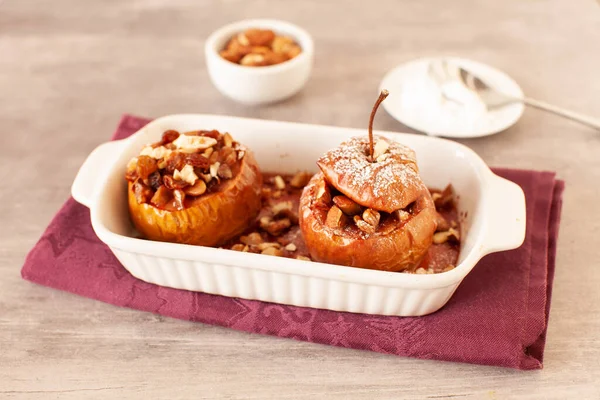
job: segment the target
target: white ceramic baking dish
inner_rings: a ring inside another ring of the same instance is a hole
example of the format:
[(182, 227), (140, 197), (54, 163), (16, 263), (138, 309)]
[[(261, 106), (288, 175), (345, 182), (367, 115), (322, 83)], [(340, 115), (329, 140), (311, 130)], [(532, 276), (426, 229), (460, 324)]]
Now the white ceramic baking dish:
[(211, 115), (172, 115), (155, 120), (127, 139), (102, 144), (91, 153), (79, 171), (72, 188), (73, 198), (90, 208), (92, 225), (99, 238), (107, 244), (126, 269), (141, 280), (163, 286), (248, 299), (349, 312), (401, 316), (420, 316), (436, 311), (447, 302), (463, 279), (485, 254), (516, 248), (523, 243), (525, 232), (525, 201), (523, 192), (519, 186), (492, 173), (482, 160), (469, 148), (451, 141), (418, 135), (386, 132), (375, 132), (408, 145), (416, 151), (423, 181), (429, 186), (441, 188), (451, 182), (460, 198), (459, 209), (465, 216), (462, 228), (462, 247), (458, 266), (451, 271), (432, 275), (419, 275), (368, 270), (197, 246), (158, 242), (135, 238), (135, 233), (129, 220), (124, 175), (126, 162), (138, 153), (144, 144), (158, 140), (164, 130), (216, 129), (230, 132), (238, 140), (253, 150), (263, 171), (294, 173), (300, 170), (316, 171), (315, 161), (322, 153), (353, 136), (366, 134), (366, 130), (249, 119)]

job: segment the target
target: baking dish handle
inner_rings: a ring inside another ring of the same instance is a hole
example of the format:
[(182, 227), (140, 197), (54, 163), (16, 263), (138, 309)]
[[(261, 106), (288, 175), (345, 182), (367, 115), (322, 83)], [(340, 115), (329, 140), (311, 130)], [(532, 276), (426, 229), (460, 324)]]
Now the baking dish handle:
[(486, 229), (486, 235), (483, 247), (484, 254), (513, 249), (520, 247), (525, 239), (526, 227), (526, 206), (524, 193), (520, 186), (511, 181), (493, 174), (487, 187), (489, 201), (490, 207), (486, 210), (488, 223)]
[(78, 202), (89, 208), (92, 203), (99, 178), (106, 172), (114, 158), (118, 156), (123, 145), (124, 140), (120, 140), (104, 143), (95, 148), (86, 159), (77, 174), (71, 188), (72, 197)]

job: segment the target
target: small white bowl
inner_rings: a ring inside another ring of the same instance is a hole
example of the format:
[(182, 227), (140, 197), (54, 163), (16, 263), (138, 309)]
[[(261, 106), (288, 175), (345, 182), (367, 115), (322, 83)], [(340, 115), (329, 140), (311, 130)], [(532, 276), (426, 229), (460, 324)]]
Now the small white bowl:
[[(224, 95), (236, 101), (247, 104), (260, 104), (273, 102), (285, 99), (295, 94), (303, 88), (311, 73), (314, 55), (314, 47), (312, 37), (303, 29), (290, 23), (278, 20), (260, 19), (249, 19), (227, 25), (212, 33), (205, 42), (205, 57), (210, 78), (217, 89)], [(277, 65), (257, 67), (242, 66), (228, 61), (222, 58), (219, 53), (233, 36), (250, 28), (271, 29), (278, 35), (284, 35), (292, 37), (303, 50), (297, 57)]]

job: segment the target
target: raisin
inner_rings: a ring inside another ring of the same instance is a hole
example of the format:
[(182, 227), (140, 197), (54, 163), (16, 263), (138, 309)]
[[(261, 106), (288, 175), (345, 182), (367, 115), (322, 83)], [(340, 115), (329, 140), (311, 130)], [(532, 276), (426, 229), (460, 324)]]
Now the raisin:
[(142, 180), (146, 180), (151, 174), (158, 170), (157, 160), (151, 157), (147, 156), (139, 156), (136, 169), (137, 174)]
[(193, 154), (188, 154), (185, 159), (185, 163), (197, 168), (205, 169), (209, 168), (210, 164), (210, 160), (203, 155), (198, 153), (191, 153)]
[(179, 131), (173, 130), (168, 130), (163, 133), (162, 138), (160, 143), (161, 145), (165, 145), (170, 143), (176, 140), (180, 135)]
[(173, 190), (177, 189), (181, 189), (189, 185), (188, 184), (188, 183), (184, 181), (174, 179), (173, 176), (169, 175), (164, 175), (163, 178), (163, 184), (164, 184), (166, 188)]
[(162, 184), (162, 178), (159, 171), (155, 171), (148, 177), (149, 185), (152, 189), (157, 190)]
[(166, 166), (165, 168), (168, 173), (173, 174), (175, 170), (176, 169), (180, 170), (185, 166), (186, 160), (186, 155), (182, 153), (178, 152), (175, 152), (170, 155), (166, 161)]

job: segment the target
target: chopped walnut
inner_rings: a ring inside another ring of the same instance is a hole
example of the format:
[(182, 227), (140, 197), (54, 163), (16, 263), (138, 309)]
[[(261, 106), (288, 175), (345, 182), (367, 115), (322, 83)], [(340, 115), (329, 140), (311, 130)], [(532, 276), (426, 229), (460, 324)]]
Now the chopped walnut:
[(290, 186), (294, 187), (295, 188), (303, 188), (309, 182), (311, 178), (311, 174), (306, 172), (298, 172), (290, 181)]
[(261, 254), (265, 255), (278, 256), (283, 256), (283, 252), (281, 249), (273, 247), (269, 247), (263, 250), (262, 250)]
[(331, 228), (340, 228), (345, 226), (346, 222), (346, 217), (342, 211), (338, 206), (334, 205), (329, 209), (326, 219), (325, 225)]
[(385, 154), (390, 146), (388, 142), (384, 139), (380, 139), (375, 143), (373, 153), (373, 158), (377, 160), (377, 161), (381, 161), (378, 159)]
[(456, 240), (460, 240), (460, 236), (458, 231), (453, 228), (451, 228), (447, 231), (441, 232), (436, 232), (433, 236), (433, 243), (438, 244), (442, 244), (453, 238)]
[(410, 217), (410, 213), (404, 210), (400, 209), (401, 210), (396, 210), (393, 214), (395, 215), (399, 222), (406, 222)]
[(436, 208), (441, 208), (449, 204), (453, 201), (454, 197), (454, 191), (453, 187), (450, 183), (441, 193), (433, 193), (432, 198), (435, 204)]
[(232, 177), (232, 172), (230, 167), (226, 164), (220, 164), (217, 171), (217, 176), (224, 179), (231, 179)]
[(277, 189), (282, 190), (283, 190), (287, 187), (286, 186), (284, 179), (279, 175), (278, 175), (274, 177), (274, 183)]
[(258, 250), (262, 251), (268, 248), (273, 247), (279, 249), (281, 248), (281, 245), (279, 243), (273, 242), (265, 242), (261, 243), (256, 246)]
[(194, 185), (197, 180), (198, 180), (198, 176), (195, 174), (194, 169), (191, 165), (186, 164), (181, 170), (175, 169), (173, 176), (174, 179), (179, 180), (186, 182), (190, 185)]
[(292, 252), (296, 251), (297, 250), (297, 246), (293, 243), (289, 243), (289, 244), (285, 246), (285, 250)]
[(253, 232), (246, 236), (242, 236), (240, 239), (241, 242), (246, 245), (257, 245), (263, 242), (263, 240), (261, 236), (258, 232)]
[(357, 227), (362, 231), (371, 234), (375, 232), (377, 227), (370, 224), (363, 220), (359, 215), (355, 215), (354, 217), (354, 221)]
[(347, 215), (352, 216), (361, 213), (362, 210), (360, 205), (355, 202), (347, 197), (343, 195), (338, 195), (333, 198), (333, 202)]
[(290, 201), (285, 201), (283, 202), (279, 202), (273, 205), (271, 208), (272, 211), (275, 216), (279, 215), (284, 212), (287, 211), (291, 211), (292, 209), (292, 202)]
[(192, 153), (199, 150), (203, 150), (213, 146), (217, 144), (217, 140), (213, 138), (205, 136), (196, 136), (180, 135), (177, 139), (172, 142), (180, 151)]
[(243, 251), (246, 246), (244, 244), (238, 243), (239, 244), (234, 244), (231, 248), (231, 250), (238, 251)]
[(300, 255), (296, 256), (295, 258), (298, 260), (309, 261), (313, 261), (308, 257)]
[(291, 226), (291, 222), (289, 218), (285, 218), (281, 219), (272, 221), (266, 225), (263, 229), (273, 236), (278, 236)]
[(451, 226), (448, 222), (440, 213), (436, 213), (436, 219), (437, 225), (436, 232), (444, 231), (448, 231), (451, 227)]
[(376, 210), (374, 210), (369, 208), (364, 211), (362, 215), (362, 219), (370, 225), (374, 227), (376, 231), (379, 224), (380, 218), (380, 213)]
[(176, 188), (173, 192), (174, 201), (176, 209), (179, 210), (183, 210), (184, 208), (185, 193), (181, 190)]

